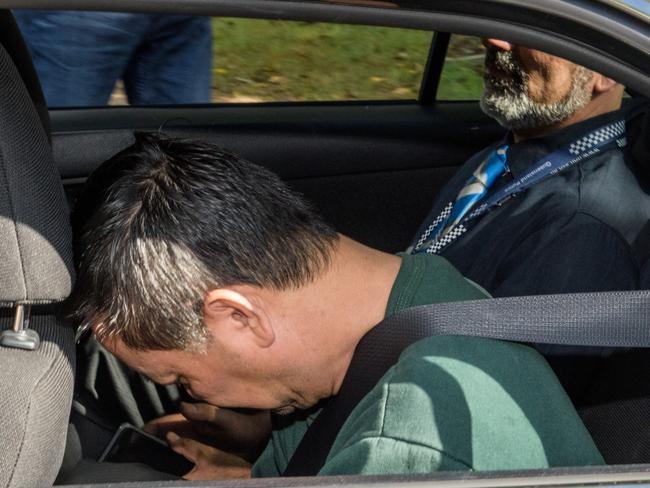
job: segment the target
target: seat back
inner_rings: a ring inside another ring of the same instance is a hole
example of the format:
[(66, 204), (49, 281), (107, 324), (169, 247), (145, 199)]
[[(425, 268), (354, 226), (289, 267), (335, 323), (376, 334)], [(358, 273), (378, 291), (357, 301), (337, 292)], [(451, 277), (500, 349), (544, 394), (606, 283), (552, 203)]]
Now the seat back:
[[(70, 292), (73, 280), (71, 233), (63, 188), (53, 161), (47, 133), (47, 116), (37, 110), (34, 101), (42, 98), (35, 74), (17, 28), (8, 11), (0, 11), (0, 162), (0, 332), (0, 466), (0, 488), (52, 486), (62, 461), (73, 388), (74, 364), (74, 334), (57, 316), (59, 304)], [(31, 96), (27, 86), (39, 92)]]
[[(618, 351), (611, 356), (603, 360), (591, 381), (591, 385), (580, 407), (580, 414), (602, 454), (607, 464), (642, 464), (650, 463), (650, 425), (647, 420), (650, 410), (650, 384), (646, 379), (650, 373), (650, 349), (631, 349)], [(646, 193), (650, 193), (650, 104), (643, 106), (633, 123), (628, 125), (628, 157), (641, 186)], [(647, 259), (650, 254), (650, 221), (633, 244), (636, 255)], [(646, 260), (640, 271), (639, 280), (639, 289), (650, 290), (650, 260)]]

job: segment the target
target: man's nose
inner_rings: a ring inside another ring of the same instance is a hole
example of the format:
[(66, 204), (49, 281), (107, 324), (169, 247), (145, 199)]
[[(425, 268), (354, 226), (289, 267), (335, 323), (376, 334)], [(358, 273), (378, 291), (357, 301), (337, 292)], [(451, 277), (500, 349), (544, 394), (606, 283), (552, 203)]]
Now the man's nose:
[(482, 43), (486, 48), (493, 47), (505, 51), (509, 51), (513, 50), (514, 46), (512, 43), (503, 40), (490, 38), (482, 38)]

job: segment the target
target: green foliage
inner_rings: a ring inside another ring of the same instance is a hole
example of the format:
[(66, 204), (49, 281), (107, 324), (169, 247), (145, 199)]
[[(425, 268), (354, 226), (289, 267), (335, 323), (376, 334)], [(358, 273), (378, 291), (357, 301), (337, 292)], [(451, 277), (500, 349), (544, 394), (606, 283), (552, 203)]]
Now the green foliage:
[[(213, 22), (214, 51), (213, 74), (213, 98), (217, 101), (287, 101), (373, 99), (416, 99), (432, 36), (430, 32), (366, 26), (226, 18), (215, 18)], [(459, 65), (450, 76), (453, 83), (453, 93), (465, 93), (463, 86), (467, 84), (474, 88), (475, 82), (462, 80), (473, 73), (463, 65)]]
[(475, 100), (479, 98), (483, 85), (482, 75), (483, 71), (483, 55), (479, 54), (460, 58), (448, 58), (444, 67), (439, 86), (437, 98), (441, 100)]

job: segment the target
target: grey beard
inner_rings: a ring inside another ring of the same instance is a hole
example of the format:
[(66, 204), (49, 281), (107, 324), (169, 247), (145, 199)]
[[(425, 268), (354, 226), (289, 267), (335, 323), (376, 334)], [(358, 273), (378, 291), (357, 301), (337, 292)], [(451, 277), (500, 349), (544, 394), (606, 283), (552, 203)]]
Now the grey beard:
[(495, 78), (486, 76), (484, 89), (480, 103), (482, 110), (497, 121), (504, 127), (510, 130), (526, 130), (546, 127), (561, 122), (586, 105), (591, 99), (591, 92), (585, 88), (593, 76), (593, 72), (581, 66), (577, 66), (569, 92), (563, 99), (552, 103), (542, 103), (532, 100), (528, 94), (528, 75), (516, 61), (511, 51), (497, 51), (487, 55), (486, 62), (494, 62), (501, 70), (511, 75), (504, 78)]

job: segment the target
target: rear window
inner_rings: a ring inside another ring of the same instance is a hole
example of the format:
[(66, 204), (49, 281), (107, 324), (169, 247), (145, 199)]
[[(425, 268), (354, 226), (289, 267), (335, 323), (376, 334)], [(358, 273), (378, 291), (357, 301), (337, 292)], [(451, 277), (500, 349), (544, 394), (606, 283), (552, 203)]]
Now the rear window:
[(433, 32), (391, 28), (306, 22), (231, 18), (211, 18), (100, 12), (46, 11), (14, 11), (32, 55), (50, 107), (112, 105), (151, 105), (301, 101), (382, 100), (417, 100)]
[(480, 99), (483, 87), (483, 77), (485, 49), (482, 45), (479, 38), (452, 34), (440, 79), (437, 99), (442, 100), (476, 100)]

